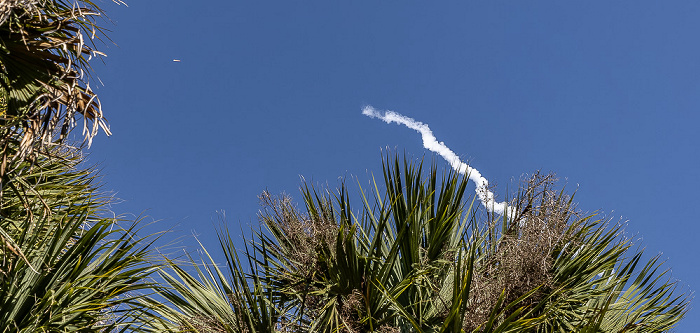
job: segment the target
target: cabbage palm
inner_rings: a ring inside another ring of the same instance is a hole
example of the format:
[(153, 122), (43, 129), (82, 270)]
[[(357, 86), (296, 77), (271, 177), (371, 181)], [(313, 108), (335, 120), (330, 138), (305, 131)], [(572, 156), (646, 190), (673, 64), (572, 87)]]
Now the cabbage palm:
[(660, 268), (657, 257), (642, 263), (642, 252), (633, 250), (631, 241), (622, 235), (620, 227), (575, 212), (570, 198), (552, 190), (552, 177), (535, 176), (523, 185), (512, 205), (519, 213), (513, 222), (479, 211), (463, 196), (468, 180), (451, 172), (439, 178), (435, 166), (424, 175), (422, 165), (388, 159), (384, 160), (384, 192), (375, 181), (371, 192), (360, 191), (361, 205), (359, 210), (352, 208), (347, 189), (343, 186), (334, 194), (303, 186), (304, 210), (302, 214), (287, 197), (261, 196), (265, 207), (260, 216), (264, 229), (258, 230), (240, 252), (226, 229), (221, 232), (220, 242), (227, 259), (226, 269), (222, 270), (204, 248), (204, 259), (197, 267), (195, 276), (173, 261), (170, 270), (161, 273), (169, 286), (158, 290), (170, 305), (161, 305), (159, 312), (169, 321), (153, 328), (161, 331), (238, 332), (503, 332), (512, 331), (553, 332), (579, 331), (584, 332), (661, 332), (672, 328), (687, 311), (687, 295), (675, 291), (676, 286)]
[(109, 198), (99, 192), (96, 172), (81, 165), (83, 158), (80, 149), (71, 147), (64, 141), (78, 119), (83, 118), (83, 133), (89, 143), (100, 127), (109, 133), (102, 117), (99, 101), (89, 85), (90, 68), (88, 59), (101, 54), (93, 48), (92, 39), (103, 37), (95, 19), (102, 11), (89, 0), (4, 0), (0, 5), (0, 332), (55, 332), (140, 330), (139, 318), (148, 314), (135, 299), (151, 284), (146, 278), (153, 268), (149, 260), (148, 242), (134, 237), (136, 223), (129, 223), (106, 217)]

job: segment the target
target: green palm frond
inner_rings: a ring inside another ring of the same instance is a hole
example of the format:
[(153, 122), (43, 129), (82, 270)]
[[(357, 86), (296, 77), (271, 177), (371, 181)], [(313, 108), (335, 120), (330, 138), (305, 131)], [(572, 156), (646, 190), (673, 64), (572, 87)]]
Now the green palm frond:
[[(172, 274), (165, 271), (159, 272), (167, 287), (156, 287), (157, 292), (169, 303), (164, 304), (157, 300), (149, 298), (142, 302), (166, 320), (154, 321), (149, 327), (156, 332), (273, 332), (279, 325), (279, 314), (283, 312), (275, 308), (272, 292), (261, 280), (265, 276), (256, 271), (249, 275), (244, 273), (244, 268), (233, 246), (233, 241), (227, 232), (222, 231), (220, 241), (228, 262), (230, 275), (226, 275), (216, 264), (206, 249), (202, 248), (202, 253), (205, 257), (201, 265), (194, 265), (196, 277), (189, 274), (186, 270), (170, 261)], [(189, 262), (195, 264), (194, 260), (189, 256)]]
[(79, 154), (53, 150), (47, 155), (41, 155), (32, 163), (22, 160), (12, 161), (2, 192), (0, 207), (0, 236), (4, 242), (0, 246), (0, 316), (0, 332), (65, 332), (125, 329), (132, 326), (137, 332), (136, 317), (149, 314), (137, 301), (139, 294), (152, 287), (148, 277), (155, 266), (150, 262), (149, 241), (136, 238), (134, 227), (120, 228), (118, 219), (102, 217), (108, 199), (99, 194), (95, 180), (97, 176), (93, 170), (77, 167), (82, 160)]

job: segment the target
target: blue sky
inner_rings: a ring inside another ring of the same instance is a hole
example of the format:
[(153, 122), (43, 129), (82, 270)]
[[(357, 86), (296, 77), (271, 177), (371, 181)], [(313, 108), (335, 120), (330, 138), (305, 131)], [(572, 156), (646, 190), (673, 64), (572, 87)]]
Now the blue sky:
[[(628, 235), (641, 238), (648, 254), (660, 253), (686, 290), (700, 287), (697, 199), (699, 187), (700, 55), (700, 1), (615, 1), (517, 1), (441, 2), (355, 1), (351, 3), (263, 1), (247, 2), (213, 0), (202, 4), (177, 0), (129, 1), (129, 8), (105, 2), (103, 6), (112, 21), (110, 36), (118, 45), (105, 45), (105, 65), (95, 61), (93, 67), (104, 85), (97, 89), (114, 136), (98, 136), (90, 150), (90, 161), (101, 164), (106, 188), (124, 201), (112, 207), (116, 213), (144, 214), (158, 222), (147, 230), (172, 229), (171, 237), (198, 235), (203, 244), (216, 248), (217, 211), (225, 211), (227, 223), (235, 230), (257, 225), (258, 194), (264, 190), (298, 196), (299, 177), (336, 187), (341, 178), (356, 177), (362, 182), (381, 172), (380, 148), (387, 147), (449, 166), (422, 148), (420, 134), (399, 125), (390, 125), (361, 115), (362, 106), (393, 110), (430, 125), (434, 135), (488, 178), (502, 198), (522, 175), (538, 170), (555, 172), (568, 189), (576, 190), (580, 209), (628, 221)], [(689, 332), (700, 323), (694, 310), (676, 331)]]

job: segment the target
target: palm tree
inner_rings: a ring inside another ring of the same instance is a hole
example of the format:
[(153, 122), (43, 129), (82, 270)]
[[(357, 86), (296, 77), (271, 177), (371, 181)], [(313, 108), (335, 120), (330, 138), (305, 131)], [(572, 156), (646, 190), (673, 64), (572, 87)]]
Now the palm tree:
[(136, 223), (108, 217), (106, 209), (109, 198), (100, 192), (95, 170), (80, 165), (84, 160), (80, 149), (71, 147), (65, 140), (78, 119), (83, 118), (83, 133), (88, 144), (100, 127), (109, 134), (101, 112), (99, 101), (89, 85), (90, 67), (88, 60), (102, 53), (94, 49), (93, 38), (105, 37), (94, 19), (103, 12), (89, 0), (3, 0), (0, 6), (0, 332), (140, 331), (142, 318), (149, 313), (135, 299), (152, 285), (147, 278), (155, 265), (149, 261), (150, 241), (137, 238), (135, 234)]
[(643, 263), (641, 254), (621, 232), (621, 226), (577, 213), (569, 196), (553, 190), (554, 178), (537, 174), (523, 184), (512, 204), (519, 213), (512, 221), (480, 211), (464, 195), (468, 179), (450, 172), (439, 177), (434, 165), (425, 175), (422, 165), (385, 157), (383, 192), (375, 181), (370, 192), (360, 189), (361, 209), (353, 209), (345, 185), (336, 192), (322, 191), (303, 185), (304, 213), (300, 212), (288, 197), (274, 197), (264, 192), (261, 198), (266, 209), (260, 213), (262, 228), (254, 232), (252, 240), (246, 241), (241, 253), (226, 228), (220, 232), (220, 242), (226, 258), (226, 274), (203, 247), (204, 260), (199, 264), (189, 258), (197, 273), (191, 274), (181, 264), (171, 261), (169, 270), (160, 273), (168, 285), (157, 290), (167, 303), (151, 302), (168, 322), (153, 326), (158, 331), (240, 332), (492, 332), (521, 331), (544, 332), (572, 331), (591, 332), (658, 332), (670, 330), (687, 312), (688, 299), (660, 268), (657, 256)]

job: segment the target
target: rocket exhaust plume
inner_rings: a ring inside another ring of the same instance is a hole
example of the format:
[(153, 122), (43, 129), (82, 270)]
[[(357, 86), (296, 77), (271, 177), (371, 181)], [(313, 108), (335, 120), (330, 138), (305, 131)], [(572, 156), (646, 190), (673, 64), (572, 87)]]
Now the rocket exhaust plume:
[[(409, 128), (415, 130), (421, 134), (424, 147), (429, 150), (438, 154), (446, 160), (454, 170), (461, 174), (466, 176), (476, 184), (476, 193), (483, 206), (488, 210), (502, 216), (507, 211), (507, 202), (496, 203), (494, 199), (494, 195), (488, 188), (488, 180), (476, 169), (461, 161), (457, 155), (442, 142), (438, 142), (427, 124), (422, 123), (393, 111), (383, 111), (377, 110), (368, 105), (363, 108), (362, 114), (372, 118), (377, 118), (389, 124), (393, 122), (404, 125)], [(508, 210), (508, 218), (512, 220), (515, 211)]]

